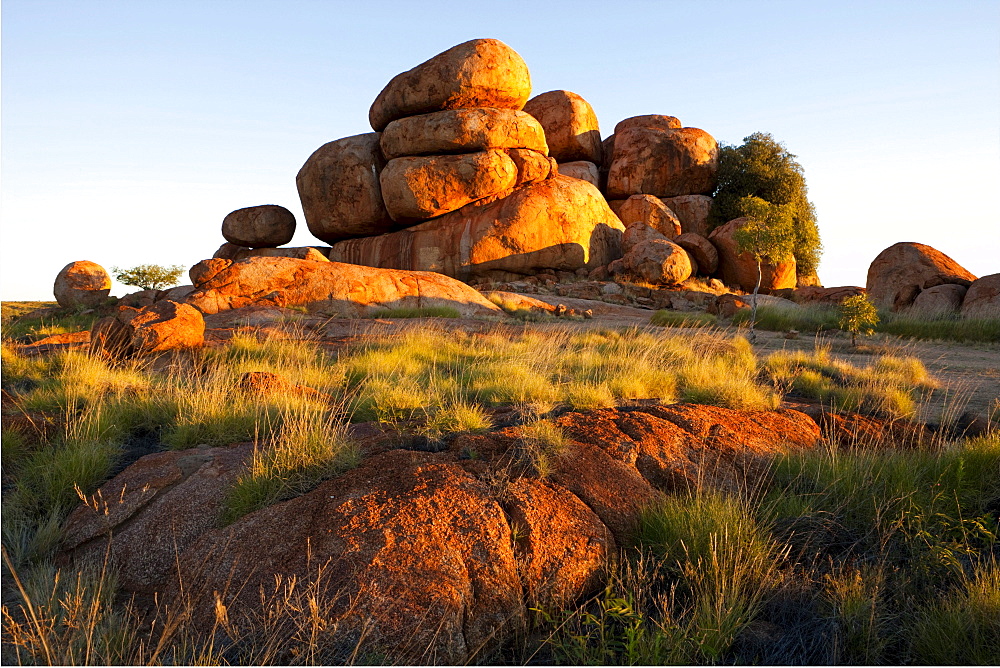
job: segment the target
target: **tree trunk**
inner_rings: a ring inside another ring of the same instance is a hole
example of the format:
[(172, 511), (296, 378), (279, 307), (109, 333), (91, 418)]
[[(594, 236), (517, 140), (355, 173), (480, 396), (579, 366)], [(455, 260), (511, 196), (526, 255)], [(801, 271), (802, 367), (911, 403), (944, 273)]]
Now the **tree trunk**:
[(762, 279), (762, 269), (760, 259), (757, 260), (758, 277), (757, 282), (752, 295), (752, 310), (750, 322), (749, 341), (754, 344), (756, 338), (755, 328), (758, 302), (757, 298)]

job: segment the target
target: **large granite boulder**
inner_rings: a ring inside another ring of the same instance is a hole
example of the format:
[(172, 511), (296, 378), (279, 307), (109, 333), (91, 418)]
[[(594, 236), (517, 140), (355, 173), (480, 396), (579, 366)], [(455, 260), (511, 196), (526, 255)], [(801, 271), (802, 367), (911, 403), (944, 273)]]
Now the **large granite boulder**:
[(391, 219), (383, 202), (379, 175), (386, 163), (381, 153), (378, 133), (369, 133), (340, 139), (323, 145), (310, 156), (297, 174), (296, 182), (306, 221), (310, 231), (316, 238), (329, 243), (349, 238), (379, 234), (396, 229), (400, 226)]
[(678, 219), (670, 209), (659, 199), (651, 195), (640, 195), (632, 196), (621, 203), (615, 211), (626, 227), (637, 222), (645, 223), (658, 231), (668, 239), (673, 239), (682, 233), (681, 225)]
[(185, 301), (207, 315), (250, 305), (269, 306), (304, 306), (308, 311), (323, 315), (348, 317), (370, 315), (387, 308), (453, 307), (463, 316), (494, 315), (502, 312), (469, 285), (437, 273), (392, 270), (330, 262), (318, 262), (288, 258), (255, 257), (236, 262), (223, 259), (206, 260), (193, 267), (190, 274), (196, 289)]
[(607, 191), (608, 198), (626, 198), (634, 194), (649, 194), (661, 197), (710, 193), (717, 183), (718, 149), (715, 139), (705, 131), (696, 128), (664, 129), (645, 127), (630, 127), (615, 133), (614, 153), (608, 176)]
[(494, 148), (505, 149), (530, 149), (547, 156), (549, 151), (543, 126), (531, 115), (523, 111), (497, 108), (450, 109), (448, 110), (397, 119), (387, 125), (381, 135), (380, 142), (382, 153), (387, 160), (404, 156), (428, 155), (462, 153), (472, 153)]
[(968, 288), (965, 286), (953, 284), (942, 284), (921, 291), (914, 300), (910, 308), (911, 312), (919, 314), (924, 317), (937, 318), (951, 316), (957, 314), (961, 307)]
[[(751, 293), (758, 282), (758, 265), (752, 254), (747, 252), (740, 253), (734, 236), (737, 229), (748, 222), (748, 218), (737, 218), (713, 230), (708, 238), (718, 251), (719, 264), (716, 276), (729, 286)], [(796, 287), (796, 262), (791, 256), (788, 260), (776, 263), (766, 262), (761, 263), (761, 277), (760, 290), (766, 292)]]
[(401, 157), (390, 160), (380, 175), (381, 188), (386, 207), (391, 217), (399, 223), (410, 223), (435, 217), (458, 209), (470, 203), (512, 189), (517, 183), (518, 170), (511, 158), (501, 150), (491, 149), (486, 151), (453, 155)]
[(497, 278), (501, 280), (552, 270), (574, 271), (581, 268), (591, 269), (607, 264), (621, 255), (621, 237), (624, 227), (595, 187), (583, 181), (563, 176), (557, 176), (513, 190), (510, 195), (497, 200), (472, 203), (458, 210), (401, 231), (370, 238), (348, 240), (334, 244), (329, 256), (331, 260), (362, 265), (438, 272), (464, 280)]
[(93, 308), (101, 305), (106, 301), (112, 286), (110, 277), (104, 268), (94, 262), (86, 261), (76, 261), (67, 265), (58, 273), (53, 286), (54, 295), (59, 305), (64, 308)]
[(579, 95), (566, 90), (554, 90), (536, 96), (525, 103), (524, 110), (538, 120), (543, 128), (548, 142), (550, 155), (561, 163), (566, 162), (585, 161), (600, 164), (602, 160), (602, 145), (597, 117), (589, 103)]
[(107, 359), (121, 360), (143, 355), (201, 347), (204, 343), (205, 323), (201, 311), (187, 304), (164, 299), (137, 309), (121, 305), (114, 315), (98, 320), (91, 329), (90, 346), (91, 353)]
[(276, 205), (261, 205), (234, 210), (225, 217), (222, 224), (222, 234), (228, 242), (242, 246), (256, 248), (272, 248), (288, 243), (294, 235), (296, 224), (294, 214), (284, 207)]
[(968, 318), (1000, 318), (1000, 273), (981, 277), (971, 283), (964, 298), (961, 309), (961, 316)]
[(927, 245), (911, 242), (899, 242), (882, 251), (871, 264), (868, 272), (866, 285), (868, 296), (877, 306), (899, 310), (910, 306), (921, 291), (938, 285), (949, 284), (968, 286), (977, 278), (946, 255)]
[[(622, 258), (623, 268), (633, 276), (655, 285), (672, 285), (681, 283), (692, 275), (695, 271), (689, 255), (683, 248), (667, 239), (645, 224), (638, 223), (626, 229), (626, 234), (629, 238), (628, 249)], [(635, 233), (642, 229), (645, 233)]]
[(377, 96), (370, 109), (369, 118), (373, 130), (381, 131), (392, 121), (400, 118), (450, 109), (486, 107), (521, 109), (530, 96), (531, 84), (527, 65), (515, 51), (501, 41), (493, 39), (476, 39), (458, 45), (393, 78)]
[(714, 245), (705, 237), (694, 233), (684, 233), (673, 238), (673, 242), (685, 249), (697, 263), (698, 273), (709, 277), (716, 272), (718, 267), (718, 252)]
[(683, 233), (692, 233), (707, 237), (709, 233), (708, 221), (713, 202), (712, 197), (705, 195), (682, 195), (668, 198), (660, 198), (663, 202), (677, 217), (680, 222)]

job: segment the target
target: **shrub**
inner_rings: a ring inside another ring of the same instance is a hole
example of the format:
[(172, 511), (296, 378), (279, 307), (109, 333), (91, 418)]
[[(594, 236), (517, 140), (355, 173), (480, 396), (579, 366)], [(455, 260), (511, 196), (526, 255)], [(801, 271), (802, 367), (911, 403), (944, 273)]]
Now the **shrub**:
[(137, 287), (143, 290), (161, 290), (177, 284), (185, 269), (180, 265), (165, 266), (154, 264), (145, 264), (125, 269), (112, 266), (112, 274), (116, 280), (125, 285)]
[(879, 316), (875, 306), (865, 294), (851, 296), (843, 300), (840, 305), (840, 317), (839, 324), (840, 328), (851, 333), (851, 345), (856, 347), (856, 337), (859, 332), (868, 335), (874, 331), (874, 327), (879, 323)]

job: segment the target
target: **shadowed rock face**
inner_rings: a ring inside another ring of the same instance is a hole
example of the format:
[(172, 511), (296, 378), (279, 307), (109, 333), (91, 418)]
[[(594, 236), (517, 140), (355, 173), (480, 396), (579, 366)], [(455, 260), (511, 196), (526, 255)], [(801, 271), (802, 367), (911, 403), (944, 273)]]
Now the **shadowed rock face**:
[[(458, 663), (472, 661), (526, 623), (529, 605), (559, 606), (600, 588), (603, 568), (616, 556), (616, 544), (629, 541), (640, 511), (663, 493), (684, 490), (697, 481), (721, 487), (737, 486), (762, 471), (773, 454), (816, 446), (820, 432), (813, 419), (798, 411), (750, 412), (691, 405), (571, 412), (555, 420), (570, 440), (564, 451), (553, 456), (553, 474), (539, 480), (518, 426), (488, 434), (458, 436), (440, 453), (388, 450), (384, 444), (368, 444), (370, 454), (358, 468), (324, 483), (300, 497), (252, 513), (222, 529), (214, 525), (226, 491), (246, 465), (252, 445), (155, 454), (143, 458), (101, 488), (96, 505), (79, 507), (68, 520), (63, 563), (103, 559), (109, 541), (111, 559), (127, 592), (163, 592), (167, 602), (178, 594), (178, 581), (184, 582), (195, 621), (211, 629), (218, 595), (237, 627), (246, 615), (261, 614), (263, 604), (293, 581), (311, 590), (350, 647), (361, 638), (361, 647), (393, 661)], [(475, 450), (477, 459), (462, 456)]]
[(373, 130), (381, 131), (392, 121), (400, 118), (450, 109), (489, 107), (521, 110), (530, 96), (531, 84), (527, 66), (519, 55), (503, 42), (493, 39), (476, 39), (458, 45), (393, 78), (377, 96), (370, 109), (369, 118)]
[(295, 218), (291, 211), (279, 205), (262, 205), (234, 210), (223, 219), (222, 234), (229, 243), (247, 247), (260, 248), (272, 248), (288, 243), (292, 239), (295, 229)]
[[(728, 222), (712, 231), (708, 238), (718, 251), (718, 269), (716, 274), (725, 284), (749, 292), (754, 291), (758, 278), (757, 262), (749, 252), (740, 253), (735, 239), (735, 231), (746, 222), (747, 218), (739, 218)], [(778, 263), (764, 262), (761, 266), (761, 291), (765, 292), (796, 287), (796, 265), (793, 257), (787, 261)]]
[(868, 296), (877, 306), (898, 310), (910, 306), (922, 290), (945, 284), (954, 284), (968, 287), (977, 278), (946, 255), (927, 245), (911, 242), (900, 242), (882, 251), (874, 260), (869, 268), (866, 285)]
[(620, 240), (624, 228), (597, 189), (588, 183), (567, 177), (557, 176), (516, 189), (506, 197), (470, 204), (458, 210), (401, 231), (370, 238), (348, 240), (335, 244), (330, 254), (331, 260), (362, 265), (437, 272), (464, 280), (532, 274), (551, 269), (573, 271), (582, 267), (592, 268), (606, 264), (621, 255)]
[(962, 304), (961, 313), (963, 317), (974, 318), (1000, 318), (1000, 274), (992, 274), (977, 279), (970, 285)]
[(345, 264), (338, 262), (321, 262), (278, 257), (255, 257), (236, 262), (218, 258), (202, 261), (189, 272), (197, 289), (184, 300), (207, 315), (251, 305), (266, 306), (305, 306), (309, 311), (326, 315), (340, 314), (350, 316), (367, 315), (383, 309), (400, 307), (413, 308), (444, 306), (453, 307), (462, 315), (469, 316), (500, 313), (499, 309), (468, 285), (437, 273), (402, 271)]

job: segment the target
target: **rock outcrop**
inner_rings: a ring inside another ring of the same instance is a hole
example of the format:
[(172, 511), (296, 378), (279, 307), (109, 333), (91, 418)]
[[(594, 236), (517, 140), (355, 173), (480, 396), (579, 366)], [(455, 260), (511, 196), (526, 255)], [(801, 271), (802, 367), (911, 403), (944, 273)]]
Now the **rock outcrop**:
[(191, 277), (196, 289), (185, 301), (207, 315), (250, 305), (271, 306), (304, 306), (310, 312), (332, 316), (365, 316), (389, 308), (412, 308), (446, 306), (454, 308), (463, 316), (499, 314), (500, 310), (472, 288), (458, 281), (436, 273), (383, 269), (332, 262), (317, 262), (287, 258), (256, 257), (236, 262), (222, 259), (205, 260), (191, 269)]
[(954, 284), (968, 287), (977, 278), (946, 255), (927, 245), (911, 242), (900, 242), (882, 251), (869, 266), (866, 284), (868, 296), (878, 306), (898, 311), (911, 305), (922, 290), (945, 284)]
[(102, 305), (110, 294), (111, 280), (105, 269), (96, 263), (88, 261), (76, 261), (67, 265), (57, 274), (53, 288), (54, 295), (59, 305), (64, 308), (92, 308)]
[[(757, 262), (749, 252), (740, 253), (735, 239), (735, 231), (747, 222), (747, 218), (739, 218), (728, 222), (712, 231), (708, 238), (718, 251), (719, 265), (716, 275), (727, 285), (748, 292), (753, 292), (758, 280)], [(786, 261), (777, 263), (765, 262), (761, 264), (761, 280), (760, 289), (765, 292), (796, 287), (796, 267), (794, 257)]]
[(472, 203), (456, 211), (401, 231), (370, 238), (347, 240), (334, 245), (329, 256), (332, 261), (377, 267), (437, 272), (463, 280), (498, 278), (504, 280), (512, 276), (533, 274), (549, 269), (572, 271), (604, 265), (621, 255), (620, 238), (624, 228), (597, 189), (588, 183), (567, 177), (558, 176), (516, 189), (509, 195), (499, 200)]
[(296, 176), (296, 184), (309, 230), (318, 239), (330, 243), (349, 238), (379, 234), (400, 228), (389, 216), (383, 201), (379, 176), (386, 162), (381, 153), (378, 133), (369, 133), (340, 139), (324, 144), (308, 158)]
[(965, 295), (961, 309), (961, 315), (966, 318), (1000, 318), (1000, 274), (991, 274), (979, 278), (971, 283)]
[(400, 118), (450, 109), (488, 107), (521, 110), (530, 96), (531, 84), (527, 65), (515, 51), (501, 41), (493, 39), (476, 39), (458, 45), (393, 78), (377, 96), (369, 111), (369, 119), (373, 130), (382, 131), (391, 122)]
[(524, 107), (524, 111), (536, 118), (544, 129), (549, 148), (549, 154), (561, 163), (568, 162), (585, 161), (597, 164), (602, 163), (602, 144), (598, 120), (590, 104), (582, 97), (569, 91), (561, 90), (553, 90), (539, 95), (529, 100)]
[(294, 234), (296, 225), (294, 214), (286, 208), (276, 205), (261, 205), (234, 210), (224, 218), (222, 225), (222, 234), (229, 243), (254, 248), (273, 248), (290, 242)]

